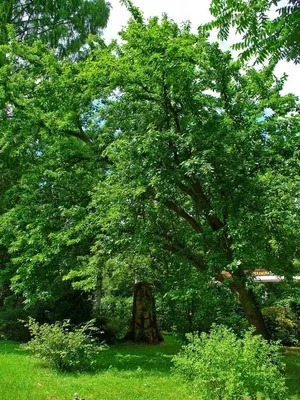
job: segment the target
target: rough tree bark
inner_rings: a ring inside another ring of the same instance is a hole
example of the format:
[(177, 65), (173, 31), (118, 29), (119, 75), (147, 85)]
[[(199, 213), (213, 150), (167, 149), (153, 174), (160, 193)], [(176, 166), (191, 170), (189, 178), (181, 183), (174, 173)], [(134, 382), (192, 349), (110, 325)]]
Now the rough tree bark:
[(135, 342), (145, 342), (151, 344), (158, 344), (164, 340), (160, 333), (157, 321), (155, 307), (155, 303), (152, 289), (152, 285), (148, 282), (139, 282), (134, 285), (133, 308), (133, 315), (130, 329), (124, 339), (127, 340), (131, 340)]

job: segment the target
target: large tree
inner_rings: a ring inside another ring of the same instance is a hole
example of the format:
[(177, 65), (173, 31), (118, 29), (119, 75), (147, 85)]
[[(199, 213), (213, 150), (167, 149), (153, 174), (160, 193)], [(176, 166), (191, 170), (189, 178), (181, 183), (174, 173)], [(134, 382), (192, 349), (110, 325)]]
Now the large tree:
[(223, 53), (216, 44), (209, 44), (204, 34), (192, 35), (187, 25), (181, 28), (166, 18), (153, 18), (146, 24), (138, 13), (121, 35), (122, 44), (98, 45), (88, 58), (74, 64), (69, 60), (61, 61), (43, 45), (38, 43), (33, 47), (17, 42), (3, 48), (10, 61), (1, 71), (1, 79), (8, 89), (2, 93), (2, 153), (15, 163), (16, 176), (14, 186), (4, 189), (3, 206), (5, 211), (1, 217), (1, 243), (8, 249), (13, 261), (9, 264), (15, 289), (26, 296), (28, 302), (38, 301), (54, 293), (64, 277), (72, 278), (76, 287), (94, 288), (101, 277), (99, 271), (104, 263), (119, 255), (129, 259), (136, 255), (152, 260), (150, 264), (155, 269), (155, 260), (168, 256), (171, 262), (175, 257), (195, 267), (199, 274), (228, 286), (238, 296), (249, 322), (261, 333), (267, 336), (262, 317), (251, 288), (251, 271), (258, 267), (266, 267), (279, 274), (290, 276), (295, 272), (294, 258), (299, 250), (298, 230), (299, 182), (295, 177), (299, 173), (297, 140), (299, 129), (298, 104), (295, 97), (279, 95), (285, 81), (274, 79), (272, 66), (259, 71), (252, 69), (242, 70), (240, 64), (232, 60), (230, 53)]
[(121, 35), (124, 43), (113, 50), (114, 59), (104, 61), (99, 58), (97, 69), (86, 63), (91, 82), (97, 82), (97, 70), (106, 71), (109, 96), (104, 100), (100, 112), (106, 121), (105, 130), (116, 137), (105, 153), (112, 163), (106, 181), (94, 198), (95, 209), (103, 229), (97, 247), (103, 255), (110, 245), (117, 252), (170, 252), (194, 265), (200, 273), (220, 281), (237, 294), (249, 323), (255, 326), (257, 331), (268, 337), (263, 320), (251, 288), (251, 271), (259, 267), (266, 267), (277, 273), (290, 276), (294, 270), (294, 257), (299, 248), (299, 239), (296, 222), (298, 210), (297, 190), (300, 181), (293, 178), (298, 174), (297, 143), (299, 127), (298, 106), (294, 95), (281, 96), (280, 91), (284, 82), (273, 77), (273, 66), (257, 71), (253, 69), (242, 70), (238, 62), (233, 61), (229, 52), (223, 53), (216, 44), (208, 44), (204, 35), (192, 35), (187, 25), (181, 28), (164, 17), (160, 24), (155, 17), (145, 24), (137, 17)]
[[(247, 59), (252, 56), (257, 57), (258, 62), (262, 62), (267, 58), (274, 60), (284, 59), (298, 63), (300, 62), (300, 4), (299, 0), (288, 0), (286, 5), (281, 5), (279, 0), (212, 0), (210, 10), (215, 19), (212, 23), (207, 25), (211, 28), (219, 28), (219, 37), (223, 40), (228, 38), (231, 26), (235, 29), (236, 33), (242, 36), (241, 42), (234, 44), (233, 48), (242, 52), (242, 56)], [(276, 16), (273, 18), (269, 15), (276, 10)]]
[[(9, 286), (16, 293), (21, 296), (27, 305), (42, 307), (53, 303), (70, 291), (70, 283), (62, 278), (73, 268), (80, 270), (90, 252), (90, 247), (95, 235), (94, 227), (83, 223), (89, 211), (90, 190), (104, 175), (105, 161), (97, 151), (95, 128), (98, 122), (90, 120), (89, 116), (93, 110), (93, 103), (82, 94), (82, 84), (76, 79), (81, 63), (74, 63), (67, 59), (61, 60), (40, 41), (32, 46), (16, 41), (2, 48), (7, 55), (6, 65), (0, 69), (1, 95), (0, 141), (1, 157), (1, 244), (3, 248), (0, 266), (0, 283), (5, 287)], [(88, 275), (87, 271), (82, 268), (82, 275)]]

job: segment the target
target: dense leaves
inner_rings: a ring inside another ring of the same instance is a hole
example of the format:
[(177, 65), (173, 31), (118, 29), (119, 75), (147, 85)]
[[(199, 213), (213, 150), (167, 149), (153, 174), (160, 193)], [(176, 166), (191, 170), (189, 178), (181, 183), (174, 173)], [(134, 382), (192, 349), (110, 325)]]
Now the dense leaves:
[[(300, 63), (300, 5), (299, 0), (289, 0), (285, 6), (280, 6), (279, 0), (244, 0), (240, 1), (232, 0), (212, 0), (210, 10), (212, 14), (216, 19), (208, 25), (211, 28), (217, 27), (220, 28), (219, 35), (221, 39), (228, 39), (231, 26), (235, 28), (236, 32), (242, 36), (242, 42), (234, 44), (233, 48), (242, 52), (243, 58), (248, 58), (252, 56), (257, 56), (257, 61), (261, 62), (267, 58), (271, 58), (274, 60), (282, 59), (291, 60), (296, 63)], [(276, 9), (276, 15), (273, 19), (270, 15)]]
[(57, 0), (53, 1), (43, 0), (15, 0), (11, 1), (1, 1), (0, 8), (0, 44), (6, 43), (8, 39), (7, 23), (13, 25), (18, 38), (31, 45), (38, 38), (51, 47), (56, 49), (62, 55), (76, 52), (85, 42), (89, 34), (99, 34), (106, 25), (109, 14), (109, 4), (102, 0)]
[(282, 374), (283, 367), (277, 345), (268, 343), (259, 336), (253, 336), (250, 330), (240, 339), (230, 330), (223, 326), (215, 326), (209, 334), (187, 334), (188, 343), (179, 354), (174, 357), (175, 369), (191, 381), (194, 391), (198, 394), (200, 399), (242, 399), (246, 398), (279, 399), (286, 398), (285, 380)]
[[(274, 79), (272, 66), (258, 72), (249, 68), (246, 74), (239, 71), (240, 65), (233, 61), (228, 53), (223, 53), (214, 45), (208, 45), (203, 37), (190, 34), (186, 26), (181, 30), (166, 18), (160, 24), (153, 18), (146, 27), (132, 21), (128, 30), (123, 33), (124, 45), (115, 49), (118, 53), (111, 71), (110, 79), (116, 92), (108, 98), (102, 110), (103, 118), (107, 120), (105, 130), (115, 133), (115, 139), (105, 152), (113, 163), (106, 181), (107, 188), (95, 197), (95, 201), (109, 200), (111, 215), (106, 220), (112, 233), (116, 222), (120, 241), (123, 233), (127, 246), (134, 243), (132, 233), (141, 245), (156, 237), (161, 246), (169, 249), (194, 263), (201, 269), (211, 268), (216, 272), (239, 269), (239, 264), (251, 269), (267, 264), (272, 270), (286, 273), (293, 266), (286, 261), (293, 260), (296, 243), (287, 237), (296, 233), (294, 219), (297, 212), (296, 187), (299, 182), (293, 179), (298, 167), (296, 142), (298, 129), (297, 104), (293, 96), (280, 97), (283, 81)], [(271, 199), (279, 198), (280, 191), (285, 191), (285, 195), (276, 205)], [(284, 266), (280, 260), (280, 253), (286, 260)], [(134, 59), (134, 69), (130, 68)]]
[(36, 357), (46, 361), (49, 365), (58, 370), (65, 371), (90, 370), (95, 363), (95, 357), (101, 349), (96, 345), (95, 341), (90, 334), (93, 329), (93, 320), (81, 327), (72, 327), (67, 319), (61, 323), (56, 323), (52, 325), (48, 324), (39, 324), (35, 321), (30, 319), (28, 324), (32, 338), (27, 344), (22, 346), (23, 350), (28, 350)]
[(89, 52), (89, 56), (74, 64), (68, 59), (60, 60), (40, 40), (31, 46), (15, 40), (2, 48), (9, 61), (0, 70), (2, 180), (1, 244), (9, 256), (0, 278), (9, 281), (12, 289), (23, 296), (28, 305), (46, 303), (58, 298), (70, 280), (75, 288), (96, 291), (96, 298), (100, 299), (103, 281), (107, 286), (107, 293), (113, 289), (110, 279), (124, 279), (126, 291), (135, 280), (173, 279), (175, 268), (181, 268), (182, 277), (191, 265), (208, 281), (218, 280), (237, 294), (250, 323), (263, 330), (261, 317), (251, 291), (251, 271), (258, 267), (266, 267), (277, 273), (290, 277), (298, 270), (295, 261), (299, 255), (299, 226), (297, 222), (299, 199), (299, 149), (297, 145), (299, 128), (298, 103), (294, 95), (280, 96), (284, 80), (273, 77), (273, 64), (259, 71), (250, 68), (244, 69), (216, 44), (209, 44), (205, 34), (191, 34), (188, 25), (180, 27), (165, 17), (160, 21), (154, 17), (145, 23), (139, 12), (121, 34), (122, 43), (106, 46), (99, 40)]

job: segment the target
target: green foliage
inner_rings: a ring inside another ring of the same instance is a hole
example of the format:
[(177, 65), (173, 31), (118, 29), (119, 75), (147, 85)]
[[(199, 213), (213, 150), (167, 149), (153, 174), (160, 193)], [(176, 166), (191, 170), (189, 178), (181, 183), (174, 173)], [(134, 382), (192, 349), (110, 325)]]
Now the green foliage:
[[(58, 98), (62, 98), (63, 94), (60, 90), (56, 91), (51, 85), (40, 93), (41, 97), (35, 93), (33, 81), (47, 81), (46, 75), (52, 80), (60, 72), (58, 56), (72, 58), (73, 62), (68, 64), (76, 68), (74, 61), (80, 59), (85, 51), (101, 42), (99, 36), (106, 25), (109, 16), (110, 6), (105, 0), (87, 0), (47, 1), (13, 0), (0, 2), (0, 122), (2, 135), (0, 141), (1, 155), (0, 168), (1, 172), (0, 215), (3, 216), (9, 209), (13, 212), (3, 220), (7, 234), (0, 246), (0, 305), (7, 294), (7, 287), (17, 293), (20, 302), (30, 315), (36, 316), (36, 309), (41, 321), (50, 321), (55, 313), (59, 314), (58, 320), (67, 315), (75, 321), (74, 314), (68, 312), (68, 302), (65, 298), (72, 290), (70, 283), (62, 281), (66, 264), (77, 267), (86, 254), (86, 240), (90, 241), (90, 234), (85, 232), (83, 242), (79, 238), (87, 202), (87, 191), (90, 186), (89, 175), (82, 166), (82, 162), (87, 160), (88, 156), (75, 141), (63, 141), (56, 130), (53, 151), (47, 152), (52, 147), (47, 139), (48, 123), (58, 119), (52, 107), (54, 98), (50, 99), (48, 90), (58, 94)], [(24, 338), (24, 328), (14, 329), (20, 326), (16, 318), (18, 309), (13, 306), (11, 311), (6, 303), (1, 324), (6, 336), (20, 340)], [(45, 107), (42, 114), (48, 122), (39, 124), (33, 107), (31, 116), (24, 110), (30, 102), (38, 104), (38, 97)], [(62, 239), (60, 233), (62, 229), (66, 232), (76, 219), (77, 234), (64, 236), (65, 249), (64, 254), (68, 253), (68, 261), (58, 254)], [(32, 232), (26, 238), (22, 235), (14, 242), (14, 229), (10, 224), (14, 218), (20, 218), (20, 228)], [(58, 124), (62, 130), (70, 123), (71, 113), (75, 121), (82, 114), (80, 109), (75, 118), (68, 100), (68, 106), (62, 111), (68, 122)], [(15, 87), (19, 85), (20, 94), (23, 99), (19, 103), (15, 92), (11, 92), (8, 75), (12, 72), (16, 73)], [(28, 296), (24, 295), (21, 279), (24, 271), (28, 278)], [(77, 191), (74, 199), (75, 190), (85, 180), (87, 184), (86, 189)], [(18, 257), (14, 258), (12, 247), (7, 244), (13, 241), (15, 250), (19, 249)], [(10, 56), (16, 51), (22, 50), (14, 60)], [(23, 265), (19, 270), (15, 263), (18, 258)], [(13, 136), (18, 137), (14, 147), (11, 140)], [(37, 249), (31, 252), (25, 242)], [(78, 308), (78, 302), (74, 298), (73, 309)], [(58, 161), (63, 152), (68, 158)], [(65, 176), (66, 169), (70, 171), (72, 178)], [(41, 219), (36, 221), (34, 215), (40, 214)], [(52, 250), (46, 248), (50, 239)], [(36, 194), (35, 199), (31, 198), (30, 192)], [(76, 256), (71, 250), (72, 245), (76, 250)], [(43, 164), (44, 155), (49, 161)], [(74, 297), (81, 297), (77, 290)], [(65, 200), (56, 202), (53, 198)], [(75, 87), (69, 92), (76, 93)], [(43, 68), (48, 65), (48, 72)], [(35, 292), (36, 296), (29, 295)]]
[[(226, 287), (236, 293), (244, 289), (249, 270), (268, 266), (273, 272), (291, 276), (295, 272), (294, 261), (297, 257), (299, 228), (296, 222), (299, 161), (297, 144), (299, 128), (298, 104), (294, 95), (280, 96), (285, 79), (275, 80), (272, 65), (259, 71), (252, 68), (244, 68), (216, 44), (210, 44), (202, 33), (192, 34), (188, 25), (178, 26), (166, 17), (142, 21), (137, 14), (121, 34), (122, 43), (102, 44), (88, 50), (88, 56), (75, 63), (66, 58), (60, 60), (41, 40), (30, 46), (15, 39), (2, 48), (8, 62), (0, 70), (0, 111), (1, 180), (0, 246), (4, 249), (1, 263), (0, 280), (25, 300), (26, 307), (56, 303), (70, 282), (77, 289), (101, 294), (101, 278), (106, 286), (104, 295), (120, 296), (109, 285), (110, 278), (126, 291), (135, 279), (141, 276), (157, 283), (163, 278), (172, 281), (175, 270), (181, 262), (181, 275), (176, 278), (175, 290), (188, 269), (193, 265), (209, 281), (227, 279)], [(226, 270), (230, 274), (228, 279), (221, 273)], [(268, 108), (272, 109), (272, 115), (265, 115)]]
[(281, 400), (285, 398), (286, 394), (285, 380), (281, 373), (284, 368), (278, 353), (278, 347), (274, 344), (270, 344), (259, 336), (254, 336), (251, 331), (246, 332), (243, 338), (239, 339), (231, 330), (223, 326), (215, 326), (209, 334), (191, 334), (187, 335), (189, 343), (183, 347), (182, 351), (173, 358), (175, 369), (187, 379), (192, 381), (193, 388), (201, 399), (243, 399), (247, 397), (255, 399), (258, 394), (264, 399)]
[(300, 313), (293, 309), (294, 303), (290, 303), (285, 301), (280, 303), (273, 306), (267, 307), (262, 310), (266, 323), (274, 339), (280, 340), (282, 344), (286, 345), (299, 346), (300, 342)]
[(25, 342), (29, 340), (30, 336), (28, 329), (24, 324), (24, 320), (27, 319), (28, 315), (21, 304), (15, 307), (10, 304), (5, 306), (1, 307), (0, 312), (0, 337), (1, 337), (7, 340), (11, 340), (19, 342)]
[[(279, 59), (293, 60), (296, 64), (300, 62), (300, 41), (299, 37), (300, 25), (300, 4), (299, 0), (289, 0), (285, 6), (280, 7), (278, 0), (244, 0), (240, 1), (232, 0), (212, 0), (210, 8), (212, 14), (216, 19), (207, 26), (210, 28), (220, 27), (219, 36), (222, 39), (227, 39), (229, 35), (230, 27), (234, 27), (236, 32), (242, 36), (242, 42), (234, 44), (233, 48), (242, 52), (243, 57), (246, 58), (256, 55), (258, 62), (263, 62), (266, 58), (270, 58), (276, 61)], [(277, 7), (276, 12), (276, 17), (272, 20), (269, 15), (271, 9)]]
[(95, 362), (95, 358), (100, 349), (95, 343), (95, 341), (90, 335), (92, 328), (93, 320), (83, 326), (78, 328), (72, 328), (69, 321), (57, 322), (54, 324), (39, 324), (30, 318), (28, 325), (32, 338), (27, 344), (22, 345), (22, 349), (31, 351), (34, 356), (47, 361), (53, 368), (64, 371), (85, 370), (91, 369)]
[(8, 38), (7, 24), (12, 24), (16, 32), (18, 38), (30, 44), (39, 39), (52, 48), (56, 49), (61, 55), (64, 55), (78, 51), (90, 34), (96, 35), (101, 33), (101, 31), (106, 25), (109, 15), (109, 11), (110, 5), (103, 0), (71, 0), (63, 1), (59, 0), (51, 1), (37, 0), (33, 1), (27, 0), (23, 1), (19, 0), (14, 0), (8, 2), (2, 1), (0, 5), (0, 44), (6, 43)]
[[(132, 314), (132, 303), (133, 301), (132, 296), (128, 297), (124, 297), (113, 295), (104, 295), (101, 301), (101, 312), (104, 317), (98, 317), (97, 320), (104, 318), (103, 329), (105, 334), (106, 331), (108, 336), (111, 335), (115, 339), (122, 339), (128, 331)], [(103, 339), (107, 342), (107, 340)]]
[[(2, 110), (3, 116), (0, 123), (6, 133), (0, 138), (4, 162), (1, 166), (4, 182), (1, 199), (2, 239), (3, 247), (8, 247), (9, 258), (5, 263), (5, 269), (0, 271), (1, 279), (8, 281), (15, 292), (22, 294), (26, 285), (25, 305), (54, 303), (70, 285), (62, 280), (71, 268), (89, 273), (82, 266), (86, 264), (86, 255), (90, 253), (90, 244), (93, 240), (95, 224), (91, 226), (84, 223), (90, 198), (89, 191), (99, 180), (98, 173), (101, 169), (100, 163), (94, 168), (97, 155), (84, 141), (76, 137), (81, 114), (89, 111), (91, 107), (88, 100), (83, 101), (81, 95), (76, 98), (73, 94), (80, 90), (75, 81), (71, 82), (63, 73), (64, 67), (67, 75), (73, 77), (78, 69), (77, 65), (68, 61), (60, 63), (52, 52), (39, 42), (31, 48), (16, 41), (13, 46), (19, 60), (24, 59), (23, 67), (16, 61), (14, 73), (14, 62), (2, 68), (0, 73), (3, 81), (12, 73), (15, 79), (10, 88), (6, 87), (4, 104)], [(13, 118), (7, 118), (6, 104), (10, 104), (13, 110)], [(56, 104), (61, 96), (67, 101), (57, 109)], [(32, 82), (41, 79), (42, 85), (40, 89)], [(18, 96), (14, 89), (16, 81), (20, 90)], [(26, 106), (32, 105), (30, 114)], [(12, 139), (13, 135), (17, 139), (14, 145)], [(51, 91), (54, 97), (48, 97)], [(13, 223), (18, 218), (18, 224)], [(62, 79), (58, 80), (61, 72)], [(89, 123), (86, 117), (85, 124)], [(22, 104), (26, 105), (24, 111)]]
[(262, 310), (265, 320), (273, 339), (276, 340), (280, 340), (282, 344), (296, 346), (300, 344), (300, 287), (299, 282), (282, 282), (275, 285), (269, 284), (264, 287), (257, 288), (261, 301)]
[(237, 333), (244, 330), (247, 326), (242, 309), (235, 295), (225, 285), (217, 286), (200, 274), (191, 266), (181, 263), (177, 259), (176, 268), (166, 267), (160, 271), (161, 280), (157, 279), (155, 283), (156, 288), (155, 292), (157, 315), (161, 329), (171, 332), (180, 340), (184, 340), (187, 333), (196, 331), (207, 332), (210, 330), (213, 323), (225, 325), (231, 328)]

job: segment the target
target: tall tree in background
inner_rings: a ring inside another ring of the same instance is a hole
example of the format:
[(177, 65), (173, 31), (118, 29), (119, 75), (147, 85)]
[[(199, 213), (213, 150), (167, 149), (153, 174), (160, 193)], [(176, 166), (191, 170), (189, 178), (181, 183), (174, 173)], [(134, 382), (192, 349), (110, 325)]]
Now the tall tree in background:
[(11, 257), (0, 274), (0, 280), (9, 278), (11, 286), (16, 293), (24, 296), (28, 305), (45, 303), (55, 300), (61, 296), (67, 284), (62, 278), (69, 272), (71, 266), (80, 269), (84, 259), (90, 252), (90, 247), (95, 234), (92, 226), (84, 227), (83, 222), (88, 213), (88, 208), (91, 198), (90, 189), (102, 180), (106, 169), (105, 161), (97, 151), (96, 134), (97, 122), (89, 120), (94, 108), (90, 98), (81, 93), (83, 83), (77, 78), (82, 62), (74, 63), (68, 59), (60, 60), (44, 45), (39, 42), (32, 47), (18, 41), (4, 47), (9, 54), (6, 66), (0, 70), (0, 81), (5, 82), (6, 90), (2, 94), (2, 104), (0, 124), (2, 133), (0, 143), (2, 159), (1, 214), (2, 227), (1, 236), (1, 244), (8, 249)]
[[(0, 149), (0, 214), (4, 217), (9, 210), (14, 210), (16, 220), (20, 223), (19, 227), (27, 226), (23, 237), (19, 236), (17, 247), (23, 255), (25, 274), (15, 268), (10, 245), (14, 240), (14, 228), (11, 226), (2, 237), (0, 252), (0, 303), (12, 294), (11, 289), (21, 297), (28, 305), (37, 304), (43, 305), (51, 299), (52, 303), (70, 293), (70, 284), (61, 279), (66, 261), (58, 248), (45, 251), (45, 243), (49, 242), (48, 235), (78, 224), (85, 214), (85, 210), (88, 203), (87, 187), (81, 193), (81, 183), (89, 185), (89, 167), (93, 162), (80, 146), (80, 142), (85, 143), (84, 135), (78, 134), (77, 130), (83, 132), (80, 119), (82, 108), (76, 102), (76, 87), (70, 88), (73, 98), (63, 110), (67, 116), (71, 113), (76, 121), (75, 136), (81, 137), (81, 141), (77, 144), (75, 139), (64, 138), (60, 129), (50, 139), (48, 127), (27, 110), (34, 104), (36, 79), (46, 83), (49, 72), (45, 66), (44, 61), (58, 78), (60, 68), (55, 56), (75, 55), (85, 43), (89, 34), (99, 35), (107, 23), (110, 5), (103, 0), (38, 1), (14, 0), (0, 2), (0, 56), (0, 122), (1, 126)], [(69, 263), (85, 255), (91, 235), (87, 234), (83, 240), (85, 244), (79, 245), (81, 239), (77, 239), (63, 252)], [(18, 286), (24, 277), (28, 277), (27, 285), (28, 295), (24, 297), (24, 287)], [(57, 96), (54, 101), (61, 104), (62, 90), (59, 95), (52, 86), (52, 95)], [(18, 60), (12, 56), (16, 51), (9, 47), (9, 43), (21, 50)], [(46, 108), (42, 111), (48, 116), (50, 99), (44, 98)], [(62, 210), (66, 206), (75, 211), (67, 216)], [(30, 61), (23, 57), (25, 52), (32, 57)], [(81, 166), (83, 159), (86, 163), (84, 173)], [(35, 62), (35, 73), (30, 69)], [(74, 70), (69, 63), (69, 73)], [(27, 84), (20, 77), (23, 73)], [(14, 33), (8, 33), (11, 25)], [(55, 55), (47, 50), (51, 49), (55, 50)], [(55, 151), (52, 155), (46, 148)], [(31, 269), (27, 266), (30, 258)], [(72, 108), (72, 104), (77, 107), (76, 111)], [(35, 232), (34, 237), (28, 231)], [(33, 44), (36, 39), (40, 44)], [(13, 39), (15, 33), (17, 41)], [(19, 88), (15, 91), (12, 87)]]
[(60, 55), (64, 55), (78, 51), (85, 42), (89, 34), (99, 35), (107, 23), (109, 15), (109, 9), (110, 5), (104, 0), (14, 0), (9, 1), (3, 0), (0, 3), (0, 44), (6, 43), (8, 39), (7, 24), (13, 25), (18, 38), (31, 45), (35, 40), (39, 39), (51, 47), (57, 49)]
[[(288, 0), (287, 5), (281, 6), (279, 0), (212, 0), (210, 10), (215, 20), (207, 26), (211, 28), (220, 27), (219, 36), (222, 40), (226, 40), (229, 35), (230, 28), (233, 27), (237, 33), (242, 36), (242, 41), (233, 45), (234, 49), (241, 51), (244, 58), (256, 56), (259, 63), (268, 58), (275, 60), (284, 59), (298, 63), (300, 62), (300, 4), (299, 0)], [(276, 8), (276, 17), (272, 19), (269, 16), (271, 8)]]

